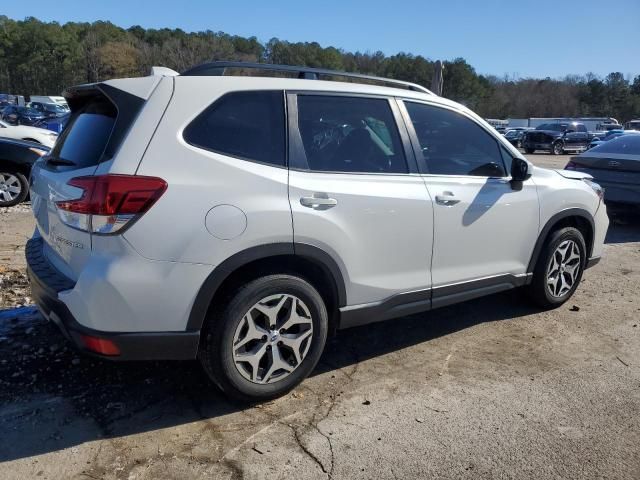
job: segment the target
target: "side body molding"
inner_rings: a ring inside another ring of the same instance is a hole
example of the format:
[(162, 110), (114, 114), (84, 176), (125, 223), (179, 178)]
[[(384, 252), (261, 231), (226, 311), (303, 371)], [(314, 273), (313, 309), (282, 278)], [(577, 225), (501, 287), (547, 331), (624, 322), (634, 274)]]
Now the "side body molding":
[(249, 248), (235, 254), (228, 258), (214, 269), (204, 282), (196, 296), (187, 324), (186, 331), (196, 331), (200, 330), (204, 322), (209, 307), (215, 294), (226, 279), (236, 270), (252, 262), (280, 256), (298, 256), (311, 261), (333, 280), (339, 308), (346, 305), (346, 289), (342, 273), (337, 263), (329, 254), (317, 247), (311, 245), (299, 243), (274, 243)]

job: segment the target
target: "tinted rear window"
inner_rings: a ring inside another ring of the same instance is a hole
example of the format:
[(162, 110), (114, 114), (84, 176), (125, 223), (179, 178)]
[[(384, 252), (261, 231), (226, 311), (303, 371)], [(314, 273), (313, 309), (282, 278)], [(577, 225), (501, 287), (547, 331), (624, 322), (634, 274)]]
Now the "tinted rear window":
[(217, 100), (195, 119), (185, 130), (183, 136), (189, 144), (218, 153), (249, 160), (280, 166), (285, 166), (285, 134), (284, 91), (244, 91), (230, 93)]
[(623, 154), (640, 155), (640, 134), (626, 134), (605, 142), (589, 150), (589, 152), (607, 153), (614, 154)]
[(51, 154), (52, 158), (73, 162), (76, 168), (80, 168), (95, 165), (99, 163), (113, 130), (117, 115), (116, 107), (104, 97), (99, 97), (89, 100), (80, 110), (71, 114), (68, 125), (59, 138)]

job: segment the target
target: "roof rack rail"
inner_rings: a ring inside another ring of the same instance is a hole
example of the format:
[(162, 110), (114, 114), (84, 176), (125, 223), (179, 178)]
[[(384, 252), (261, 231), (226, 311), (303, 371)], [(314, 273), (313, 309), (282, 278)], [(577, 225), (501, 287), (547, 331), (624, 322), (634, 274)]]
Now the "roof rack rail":
[(362, 74), (308, 67), (270, 64), (263, 63), (215, 61), (216, 62), (205, 63), (191, 68), (181, 73), (182, 76), (223, 76), (227, 68), (238, 68), (287, 72), (297, 74), (298, 78), (304, 79), (319, 80), (321, 76), (335, 76), (365, 80), (375, 81), (381, 83), (403, 88), (410, 90), (435, 95), (431, 91), (420, 85), (404, 81)]

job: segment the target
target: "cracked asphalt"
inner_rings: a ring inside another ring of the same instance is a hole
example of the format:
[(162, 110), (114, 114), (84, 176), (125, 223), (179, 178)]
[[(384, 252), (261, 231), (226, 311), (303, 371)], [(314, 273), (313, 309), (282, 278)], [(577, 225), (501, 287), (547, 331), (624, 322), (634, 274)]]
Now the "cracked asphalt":
[[(331, 339), (315, 373), (290, 395), (264, 405), (248, 406), (229, 402), (212, 386), (195, 362), (146, 362), (123, 364), (101, 361), (75, 353), (53, 326), (41, 319), (20, 282), (24, 267), (20, 244), (34, 227), (26, 208), (0, 212), (0, 326), (0, 479), (171, 479), (175, 478), (256, 479), (405, 479), (409, 478), (640, 479), (640, 223), (637, 217), (616, 216), (608, 235), (603, 262), (587, 272), (575, 297), (560, 309), (542, 312), (530, 306), (516, 290), (415, 316), (343, 331)], [(561, 167), (568, 157), (531, 156), (535, 163)]]

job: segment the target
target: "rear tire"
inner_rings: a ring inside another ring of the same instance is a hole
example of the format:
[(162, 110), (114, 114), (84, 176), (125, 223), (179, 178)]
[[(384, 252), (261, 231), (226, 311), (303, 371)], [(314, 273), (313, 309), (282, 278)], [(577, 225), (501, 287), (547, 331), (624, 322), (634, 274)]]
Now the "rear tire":
[(530, 296), (538, 305), (544, 308), (555, 308), (566, 302), (574, 293), (580, 283), (586, 262), (586, 245), (582, 233), (574, 227), (567, 227), (552, 232), (545, 245), (538, 259), (534, 270), (532, 282), (527, 288)]
[(28, 192), (28, 181), (25, 175), (19, 172), (0, 169), (0, 207), (10, 207), (18, 204), (22, 202), (27, 198)]
[(210, 314), (203, 329), (199, 358), (206, 372), (225, 394), (237, 400), (248, 402), (266, 401), (284, 395), (303, 381), (315, 367), (323, 351), (328, 331), (328, 315), (323, 299), (315, 288), (303, 279), (290, 275), (279, 274), (258, 278), (241, 287)]
[(562, 142), (556, 142), (552, 144), (552, 146), (550, 152), (553, 155), (560, 155), (564, 153)]

